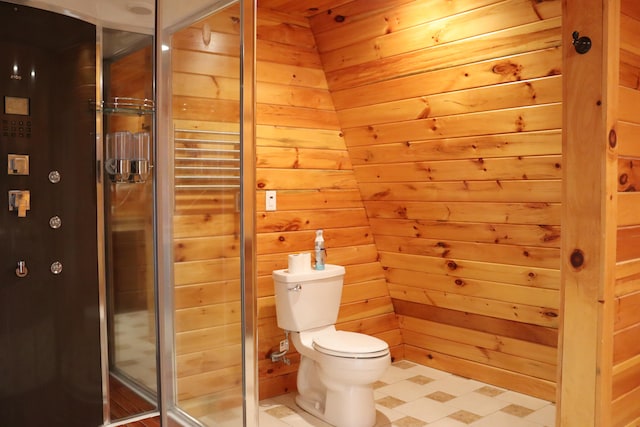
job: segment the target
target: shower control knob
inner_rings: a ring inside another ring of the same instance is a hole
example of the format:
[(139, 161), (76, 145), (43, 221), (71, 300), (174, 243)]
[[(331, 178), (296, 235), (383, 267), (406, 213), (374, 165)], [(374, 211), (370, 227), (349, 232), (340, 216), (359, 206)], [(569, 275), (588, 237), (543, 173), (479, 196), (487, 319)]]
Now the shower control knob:
[(52, 263), (50, 267), (51, 272), (55, 275), (57, 275), (61, 273), (63, 268), (61, 263), (58, 261), (56, 261)]
[(58, 216), (54, 216), (50, 218), (49, 222), (49, 226), (53, 229), (57, 229), (61, 227), (62, 223), (62, 221), (60, 217)]
[(50, 182), (55, 184), (56, 183), (60, 182), (61, 178), (61, 177), (60, 173), (56, 170), (49, 172), (48, 178)]
[(22, 261), (18, 261), (16, 271), (15, 269), (16, 276), (22, 278), (28, 275), (28, 269), (25, 262), (25, 261), (20, 260)]

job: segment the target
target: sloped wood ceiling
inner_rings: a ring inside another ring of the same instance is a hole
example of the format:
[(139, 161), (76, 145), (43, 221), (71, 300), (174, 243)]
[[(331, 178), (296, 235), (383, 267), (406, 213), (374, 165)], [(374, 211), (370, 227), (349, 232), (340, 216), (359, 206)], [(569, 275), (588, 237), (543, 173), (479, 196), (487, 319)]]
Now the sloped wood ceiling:
[[(334, 9), (347, 4), (352, 3), (352, 0), (317, 0), (311, 1), (289, 0), (257, 0), (258, 8), (265, 10), (268, 9), (282, 13), (290, 16), (305, 17), (311, 17), (315, 15), (327, 13)], [(381, 5), (388, 3), (383, 0), (375, 0), (367, 3), (369, 9), (376, 10)]]

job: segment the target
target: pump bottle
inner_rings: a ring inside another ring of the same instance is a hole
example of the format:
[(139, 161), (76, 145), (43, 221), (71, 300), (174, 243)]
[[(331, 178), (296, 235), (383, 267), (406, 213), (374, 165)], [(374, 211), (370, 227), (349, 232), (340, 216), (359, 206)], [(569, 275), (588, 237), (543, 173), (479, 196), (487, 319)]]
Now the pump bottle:
[(323, 235), (323, 231), (324, 230), (320, 229), (316, 231), (316, 236), (314, 244), (316, 262), (315, 267), (316, 270), (325, 270), (325, 248)]

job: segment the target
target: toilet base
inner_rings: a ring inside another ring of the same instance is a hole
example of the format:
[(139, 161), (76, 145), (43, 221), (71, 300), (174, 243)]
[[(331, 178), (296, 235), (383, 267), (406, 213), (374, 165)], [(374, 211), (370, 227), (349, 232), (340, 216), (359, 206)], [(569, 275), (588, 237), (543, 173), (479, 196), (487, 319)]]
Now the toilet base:
[(324, 419), (324, 408), (319, 401), (315, 400), (308, 399), (297, 393), (295, 400), (296, 404), (305, 411), (316, 417), (320, 419)]
[(354, 387), (346, 394), (333, 392), (328, 389), (324, 404), (318, 399), (309, 398), (299, 394), (295, 398), (296, 404), (301, 408), (312, 415), (336, 427), (374, 427), (376, 420), (376, 412), (374, 404), (373, 392), (372, 387)]

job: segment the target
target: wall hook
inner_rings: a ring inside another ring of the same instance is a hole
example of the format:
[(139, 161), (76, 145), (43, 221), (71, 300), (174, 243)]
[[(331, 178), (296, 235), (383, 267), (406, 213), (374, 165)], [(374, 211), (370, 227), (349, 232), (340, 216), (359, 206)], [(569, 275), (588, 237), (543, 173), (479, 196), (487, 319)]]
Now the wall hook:
[(590, 38), (586, 36), (580, 37), (578, 30), (572, 33), (573, 40), (572, 44), (574, 45), (576, 52), (580, 54), (584, 54), (588, 52), (591, 48), (592, 43)]

